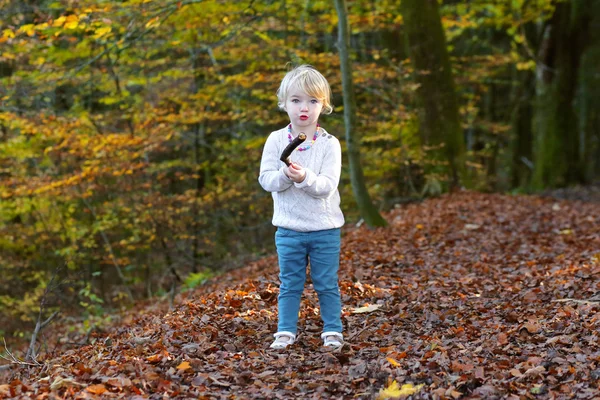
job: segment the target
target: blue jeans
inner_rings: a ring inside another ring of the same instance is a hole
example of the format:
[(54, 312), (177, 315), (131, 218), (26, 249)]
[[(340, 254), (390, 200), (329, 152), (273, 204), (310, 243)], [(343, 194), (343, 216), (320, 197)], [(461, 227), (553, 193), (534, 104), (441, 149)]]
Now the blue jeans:
[(341, 313), (341, 301), (338, 283), (338, 273), (340, 253), (340, 228), (310, 232), (299, 232), (279, 227), (275, 235), (275, 241), (278, 255), (280, 272), (279, 277), (281, 282), (278, 303), (279, 318), (278, 325), (278, 331), (287, 331), (296, 334), (301, 297), (303, 292), (306, 278), (306, 270), (309, 260), (312, 282), (318, 296), (323, 324), (323, 332), (342, 332)]

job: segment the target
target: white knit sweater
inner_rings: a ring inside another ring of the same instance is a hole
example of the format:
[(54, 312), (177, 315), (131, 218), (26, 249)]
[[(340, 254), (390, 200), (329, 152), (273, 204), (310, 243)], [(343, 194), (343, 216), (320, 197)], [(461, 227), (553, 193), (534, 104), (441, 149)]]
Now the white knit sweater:
[[(314, 144), (308, 150), (300, 152), (296, 149), (289, 159), (305, 168), (306, 176), (303, 182), (296, 183), (289, 179), (283, 171), (286, 165), (280, 160), (281, 153), (289, 143), (287, 128), (283, 128), (270, 134), (264, 146), (260, 168), (259, 182), (264, 189), (272, 193), (274, 205), (273, 225), (280, 227), (302, 232), (317, 231), (341, 227), (344, 223), (344, 218), (340, 206), (340, 198), (338, 188), (341, 171), (341, 147), (338, 139), (320, 128), (318, 137)], [(307, 133), (307, 140), (299, 147), (306, 147), (312, 140), (312, 135)]]

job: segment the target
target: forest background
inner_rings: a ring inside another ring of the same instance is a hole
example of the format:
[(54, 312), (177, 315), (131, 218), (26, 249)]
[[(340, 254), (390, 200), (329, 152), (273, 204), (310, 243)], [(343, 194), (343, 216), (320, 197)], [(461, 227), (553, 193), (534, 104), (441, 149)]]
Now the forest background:
[[(461, 187), (473, 190), (524, 193), (593, 182), (600, 176), (600, 96), (600, 0), (415, 1), (363, 0), (346, 1), (350, 68), (355, 106), (351, 137), (346, 129), (338, 15), (334, 2), (302, 0), (266, 1), (69, 1), (0, 1), (0, 336), (16, 342), (57, 311), (83, 318), (87, 327), (110, 322), (111, 312), (140, 299), (167, 296), (199, 284), (215, 274), (273, 252), (272, 199), (256, 182), (262, 148), (268, 133), (284, 126), (288, 116), (277, 108), (275, 92), (289, 65), (308, 63), (318, 68), (332, 83), (334, 114), (321, 118), (321, 125), (341, 139), (346, 158), (349, 139), (356, 141), (370, 203), (379, 211)], [(340, 187), (347, 223), (361, 223), (361, 214), (353, 190), (353, 173), (345, 162)]]

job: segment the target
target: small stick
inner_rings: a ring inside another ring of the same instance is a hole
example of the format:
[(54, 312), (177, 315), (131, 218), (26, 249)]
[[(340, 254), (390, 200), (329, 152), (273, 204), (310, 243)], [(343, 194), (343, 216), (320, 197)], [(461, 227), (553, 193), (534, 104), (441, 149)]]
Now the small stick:
[(304, 132), (300, 132), (298, 136), (291, 142), (287, 145), (287, 146), (283, 151), (280, 157), (281, 162), (282, 161), (289, 167), (291, 163), (290, 158), (291, 153), (302, 143), (306, 140), (306, 135)]
[(41, 365), (41, 364), (34, 360), (35, 364), (34, 363), (30, 363), (20, 360), (8, 349), (5, 338), (3, 338), (4, 345), (5, 351), (8, 356), (8, 357), (5, 356), (0, 354), (0, 358), (4, 359), (10, 363), (9, 365), (0, 366), (0, 370), (7, 369), (11, 367), (12, 365), (29, 366), (37, 366)]
[(583, 300), (568, 298), (564, 298), (566, 299), (556, 299), (551, 301), (556, 302), (573, 302), (579, 304), (594, 305), (600, 305), (600, 301), (596, 300)]

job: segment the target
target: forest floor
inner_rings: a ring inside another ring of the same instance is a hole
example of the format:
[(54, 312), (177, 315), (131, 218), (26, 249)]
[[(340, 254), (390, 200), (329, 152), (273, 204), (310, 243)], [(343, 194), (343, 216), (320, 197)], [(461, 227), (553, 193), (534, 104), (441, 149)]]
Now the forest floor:
[(346, 344), (339, 350), (325, 350), (321, 345), (317, 295), (308, 281), (302, 304), (298, 342), (283, 352), (268, 349), (276, 328), (278, 283), (275, 255), (229, 273), (180, 296), (172, 311), (149, 308), (126, 314), (119, 325), (91, 338), (93, 343), (57, 352), (39, 367), (11, 368), (9, 380), (0, 384), (0, 398), (125, 398), (132, 399), (187, 398), (210, 399), (384, 399), (388, 398), (457, 399), (598, 398), (600, 390), (600, 204), (580, 194), (577, 200), (464, 192), (401, 206), (386, 214), (390, 227), (370, 230), (363, 226), (344, 228), (340, 274)]

